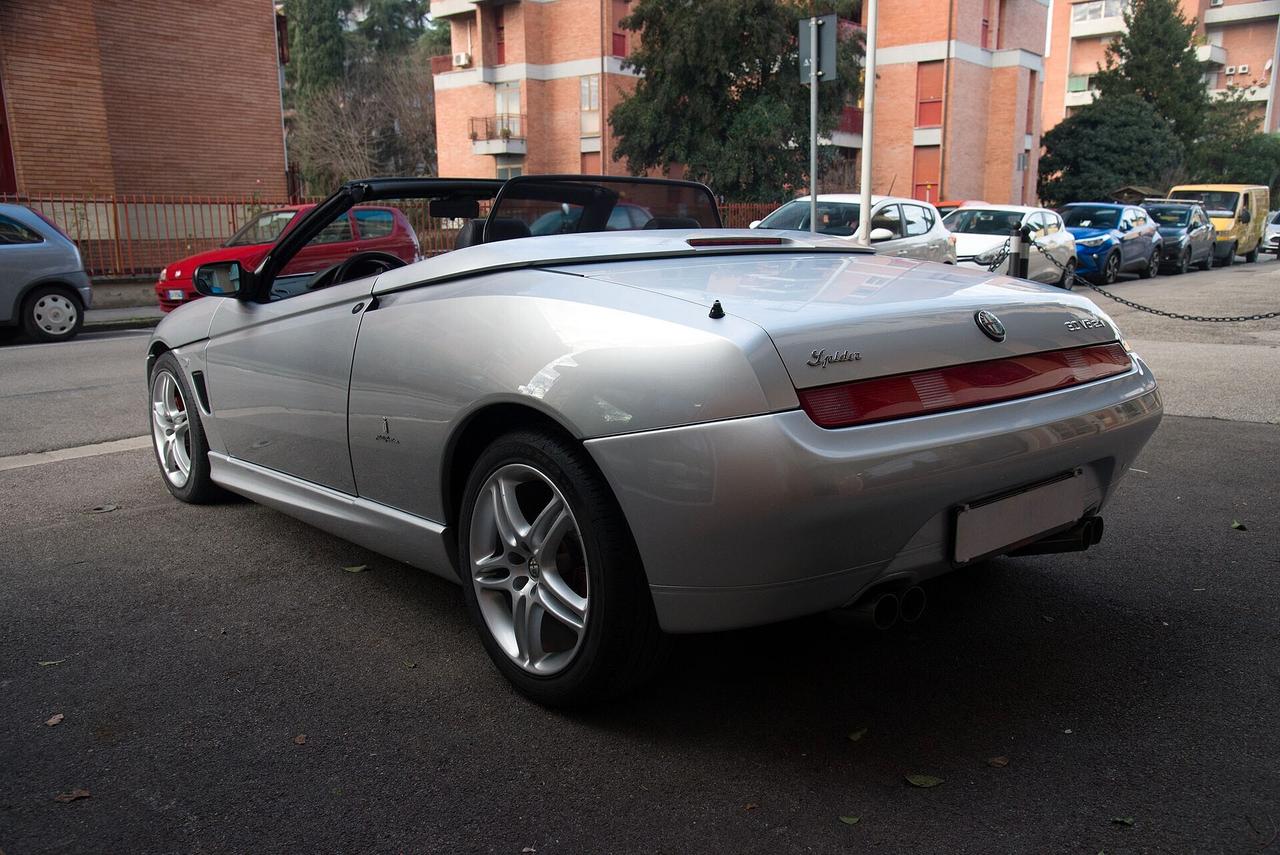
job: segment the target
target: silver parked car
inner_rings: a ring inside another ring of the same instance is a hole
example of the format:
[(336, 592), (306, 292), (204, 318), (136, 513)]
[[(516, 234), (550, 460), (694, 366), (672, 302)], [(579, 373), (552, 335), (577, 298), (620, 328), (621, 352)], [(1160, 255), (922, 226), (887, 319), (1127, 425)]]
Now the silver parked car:
[(1005, 251), (1012, 231), (1021, 228), (1035, 243), (1028, 255), (1027, 278), (1069, 288), (1077, 265), (1075, 241), (1058, 214), (1048, 209), (1023, 206), (978, 204), (964, 206), (951, 212), (944, 220), (947, 227), (956, 236), (958, 261), (963, 266), (988, 270), (1005, 256), (994, 272), (1008, 273), (1011, 264)]
[[(943, 224), (944, 219), (932, 204), (915, 199), (873, 196), (869, 239), (876, 253), (946, 263), (957, 263), (955, 241)], [(818, 234), (852, 240), (856, 235), (860, 221), (861, 199), (856, 194), (818, 194)], [(810, 197), (804, 196), (785, 204), (761, 220), (751, 224), (750, 228), (810, 232)]]
[(27, 207), (14, 204), (0, 204), (0, 327), (21, 327), (30, 337), (43, 341), (68, 340), (78, 334), (84, 322), (84, 311), (91, 306), (92, 295), (90, 279), (84, 269), (78, 248), (54, 223)]
[[(1162, 417), (1156, 382), (1108, 317), (1082, 296), (989, 274), (877, 255), (841, 239), (722, 228), (712, 195), (699, 184), (648, 179), (525, 176), (508, 180), (375, 179), (347, 184), (282, 236), (255, 270), (227, 260), (199, 267), (194, 281), (206, 298), (180, 307), (157, 326), (148, 348), (149, 412), (161, 478), (177, 499), (201, 504), (231, 490), (394, 558), (460, 582), (480, 639), (499, 671), (523, 693), (547, 705), (582, 702), (633, 687), (660, 664), (666, 634), (746, 627), (841, 607), (865, 609), (879, 625), (919, 618), (926, 602), (920, 582), (995, 555), (1084, 550), (1102, 537), (1102, 510)], [(432, 216), (471, 218), (453, 252), (409, 265), (393, 256), (365, 251), (315, 275), (279, 276), (298, 250), (356, 203), (428, 197)], [(567, 205), (574, 232), (531, 238), (529, 224)], [(649, 220), (632, 231), (606, 231), (612, 210), (623, 203), (644, 209)], [(478, 200), (493, 198), (489, 216), (478, 220)]]
[(1280, 211), (1269, 213), (1267, 220), (1261, 247), (1262, 251), (1276, 254), (1280, 257)]

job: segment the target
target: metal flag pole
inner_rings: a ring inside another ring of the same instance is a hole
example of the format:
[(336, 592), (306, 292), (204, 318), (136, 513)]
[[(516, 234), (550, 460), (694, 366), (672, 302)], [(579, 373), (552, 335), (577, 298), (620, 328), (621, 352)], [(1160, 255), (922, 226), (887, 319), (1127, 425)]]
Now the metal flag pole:
[(876, 66), (877, 0), (867, 0), (867, 21), (864, 72), (864, 93), (863, 100), (864, 114), (862, 135), (861, 192), (858, 241), (869, 245), (871, 206), (872, 168), (872, 146), (874, 123), (874, 93)]
[(817, 234), (817, 163), (818, 123), (819, 47), (818, 40), (819, 18), (815, 15), (809, 19), (810, 55), (809, 83), (810, 87), (810, 179), (809, 183), (810, 205), (810, 233)]

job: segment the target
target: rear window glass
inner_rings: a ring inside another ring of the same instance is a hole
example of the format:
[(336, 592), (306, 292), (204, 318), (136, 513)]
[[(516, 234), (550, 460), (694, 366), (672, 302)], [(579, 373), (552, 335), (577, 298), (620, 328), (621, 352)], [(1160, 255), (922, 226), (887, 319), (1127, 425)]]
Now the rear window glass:
[(1171, 194), (1170, 198), (1199, 200), (1210, 215), (1224, 217), (1234, 217), (1240, 200), (1237, 192), (1222, 191), (1208, 191), (1180, 190)]
[(274, 243), (298, 212), (293, 210), (280, 210), (263, 213), (253, 218), (236, 232), (224, 245), (230, 247)]
[(42, 236), (28, 227), (8, 217), (0, 216), (0, 245), (29, 244), (44, 242)]
[[(860, 217), (860, 206), (855, 203), (826, 202), (819, 200), (817, 208), (818, 233), (837, 236), (851, 236), (857, 231)], [(809, 231), (810, 202), (806, 200), (795, 200), (784, 205), (767, 216), (760, 224), (759, 228)]]
[(1184, 226), (1188, 224), (1191, 216), (1191, 209), (1183, 206), (1151, 206), (1146, 209), (1151, 216), (1160, 226)]
[(354, 214), (361, 238), (365, 239), (387, 237), (394, 232), (394, 217), (391, 211), (376, 209), (355, 209)]
[(954, 211), (943, 220), (944, 224), (950, 231), (965, 234), (998, 235), (1009, 235), (1021, 225), (1023, 214), (1019, 212), (1004, 211), (989, 209), (960, 208)]

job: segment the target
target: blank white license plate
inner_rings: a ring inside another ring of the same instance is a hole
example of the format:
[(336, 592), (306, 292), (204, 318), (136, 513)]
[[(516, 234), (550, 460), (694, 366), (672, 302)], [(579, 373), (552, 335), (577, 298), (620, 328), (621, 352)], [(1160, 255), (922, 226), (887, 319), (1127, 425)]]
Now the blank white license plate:
[(1007, 496), (959, 508), (956, 518), (954, 560), (961, 563), (1021, 545), (1047, 533), (1078, 521), (1084, 514), (1084, 477), (1078, 471), (1060, 479)]
[(171, 289), (167, 291), (168, 299), (173, 300), (182, 300), (184, 296), (184, 292), (179, 289)]

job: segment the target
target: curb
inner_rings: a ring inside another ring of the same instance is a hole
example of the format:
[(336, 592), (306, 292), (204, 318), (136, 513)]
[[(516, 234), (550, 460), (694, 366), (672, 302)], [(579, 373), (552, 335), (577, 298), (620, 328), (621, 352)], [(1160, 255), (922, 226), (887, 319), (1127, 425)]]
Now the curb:
[(115, 319), (95, 322), (87, 320), (81, 329), (85, 332), (94, 331), (108, 331), (152, 328), (159, 324), (161, 318), (155, 317), (139, 317), (137, 318)]

